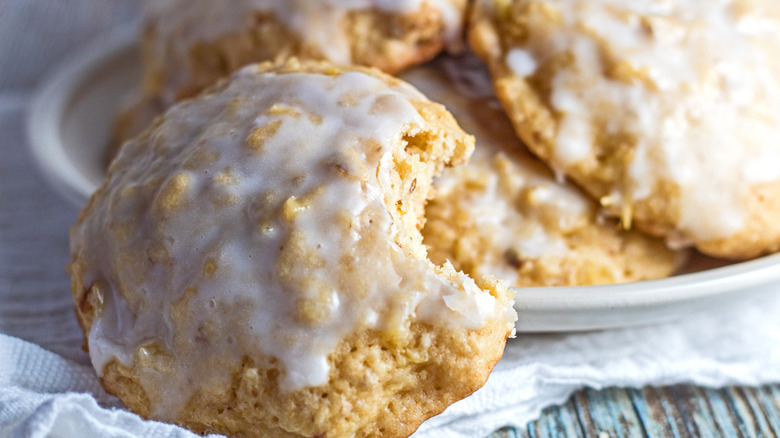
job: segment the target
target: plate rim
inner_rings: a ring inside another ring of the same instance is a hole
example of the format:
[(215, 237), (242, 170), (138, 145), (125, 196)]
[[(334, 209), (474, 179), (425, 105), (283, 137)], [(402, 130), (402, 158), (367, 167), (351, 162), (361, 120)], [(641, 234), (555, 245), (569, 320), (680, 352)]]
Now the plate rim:
[(57, 192), (76, 207), (82, 208), (97, 188), (86, 176), (81, 173), (67, 154), (60, 134), (65, 110), (85, 81), (89, 74), (112, 59), (135, 47), (136, 27), (125, 27), (87, 46), (52, 70), (44, 79), (34, 92), (26, 119), (26, 130), (29, 146), (39, 170)]

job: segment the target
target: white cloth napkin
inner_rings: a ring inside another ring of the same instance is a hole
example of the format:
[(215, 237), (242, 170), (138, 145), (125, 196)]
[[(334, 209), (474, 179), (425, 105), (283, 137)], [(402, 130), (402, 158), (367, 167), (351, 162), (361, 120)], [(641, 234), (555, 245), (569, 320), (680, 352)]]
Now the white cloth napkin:
[[(68, 261), (68, 228), (75, 220), (77, 211), (58, 197), (40, 175), (28, 153), (23, 123), (32, 85), (71, 49), (133, 16), (135, 0), (0, 0), (0, 221), (0, 437), (195, 437), (179, 427), (146, 421), (122, 409), (121, 402), (103, 392), (81, 347), (82, 336), (73, 314), (69, 283), (64, 267)], [(505, 425), (523, 426), (537, 416), (544, 407), (565, 401), (574, 390), (585, 387), (660, 385), (687, 382), (711, 386), (780, 382), (780, 293), (770, 293), (718, 310), (698, 313), (678, 322), (649, 327), (580, 334), (522, 335), (509, 343), (504, 357), (483, 389), (424, 424), (414, 437), (481, 437)]]

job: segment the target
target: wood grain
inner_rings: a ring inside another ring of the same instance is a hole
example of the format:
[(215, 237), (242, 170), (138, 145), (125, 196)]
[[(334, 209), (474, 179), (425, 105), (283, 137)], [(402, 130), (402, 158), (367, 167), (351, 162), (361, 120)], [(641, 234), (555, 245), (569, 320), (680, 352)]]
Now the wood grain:
[(677, 385), (663, 388), (649, 387), (641, 389), (628, 389), (610, 388), (603, 390), (584, 389), (576, 393), (564, 405), (547, 408), (540, 418), (523, 428), (506, 428), (491, 434), (489, 438), (593, 437), (599, 438), (648, 437), (680, 438), (695, 437), (751, 437), (768, 438), (780, 436), (780, 385), (771, 385), (759, 387), (732, 387), (717, 389), (685, 385)]

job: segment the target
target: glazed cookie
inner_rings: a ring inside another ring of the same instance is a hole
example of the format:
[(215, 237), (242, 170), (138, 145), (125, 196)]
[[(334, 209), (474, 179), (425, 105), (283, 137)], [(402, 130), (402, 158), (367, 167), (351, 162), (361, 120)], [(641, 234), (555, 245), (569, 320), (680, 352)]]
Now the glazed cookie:
[(455, 50), (462, 45), (462, 31), (466, 0), (231, 0), (147, 0), (143, 40), (144, 87), (147, 94), (162, 97), (166, 104), (193, 94), (248, 63), (290, 57), (321, 59), (340, 64), (356, 64), (376, 67), (393, 74), (411, 65), (418, 64), (432, 58), (446, 46)]
[(430, 196), (432, 176), (445, 166), (464, 161), (473, 147), (473, 138), (464, 133), (443, 106), (431, 102), (408, 84), (368, 68), (339, 69), (326, 63), (289, 61), (282, 65), (251, 65), (194, 99), (175, 105), (139, 137), (126, 143), (111, 166), (107, 180), (90, 201), (71, 232), (72, 263), (69, 267), (78, 317), (84, 329), (92, 361), (105, 387), (143, 417), (177, 423), (199, 433), (215, 432), (240, 437), (408, 436), (426, 419), (480, 387), (499, 358), (516, 319), (509, 290), (490, 278), (473, 280), (448, 265), (436, 266), (427, 259), (419, 231), (425, 199)]
[(628, 2), (620, 0), (479, 0), (474, 8), (469, 35), (471, 46), (489, 63), (497, 92), (519, 135), (538, 156), (582, 185), (612, 215), (620, 217), (625, 227), (633, 226), (664, 238), (676, 247), (694, 245), (706, 254), (733, 259), (748, 258), (780, 249), (780, 241), (780, 125), (780, 3), (771, 0), (702, 2), (693, 0)]
[(488, 71), (473, 57), (439, 59), (434, 65), (414, 69), (403, 77), (432, 99), (446, 105), (464, 129), (476, 136), (476, 150), (469, 164), (446, 170), (435, 182), (436, 195), (426, 208), (426, 224), (422, 232), (431, 260), (440, 264), (450, 259), (455, 267), (473, 276), (493, 275), (513, 286), (568, 286), (616, 283), (660, 278), (672, 274), (681, 258), (660, 241), (635, 232), (621, 230), (615, 220), (602, 220), (598, 214), (598, 205), (571, 184), (557, 181), (549, 169), (525, 150), (493, 94)]

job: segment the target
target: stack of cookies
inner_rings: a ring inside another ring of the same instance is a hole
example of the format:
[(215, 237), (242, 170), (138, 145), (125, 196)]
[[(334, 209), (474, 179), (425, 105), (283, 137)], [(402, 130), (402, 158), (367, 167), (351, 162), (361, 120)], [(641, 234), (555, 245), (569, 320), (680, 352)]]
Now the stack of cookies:
[(408, 436), (425, 420), (481, 387), (502, 353), (516, 319), (510, 287), (606, 284), (654, 279), (674, 274), (690, 246), (712, 256), (743, 260), (780, 249), (780, 231), (771, 219), (780, 216), (780, 145), (773, 146), (780, 122), (780, 8), (770, 1), (554, 0), (320, 0), (149, 0), (141, 41), (144, 77), (137, 99), (119, 116), (117, 134), (123, 140), (104, 183), (81, 214), (71, 233), (73, 294), (90, 355), (104, 386), (143, 417), (179, 424), (194, 431), (241, 437)]

